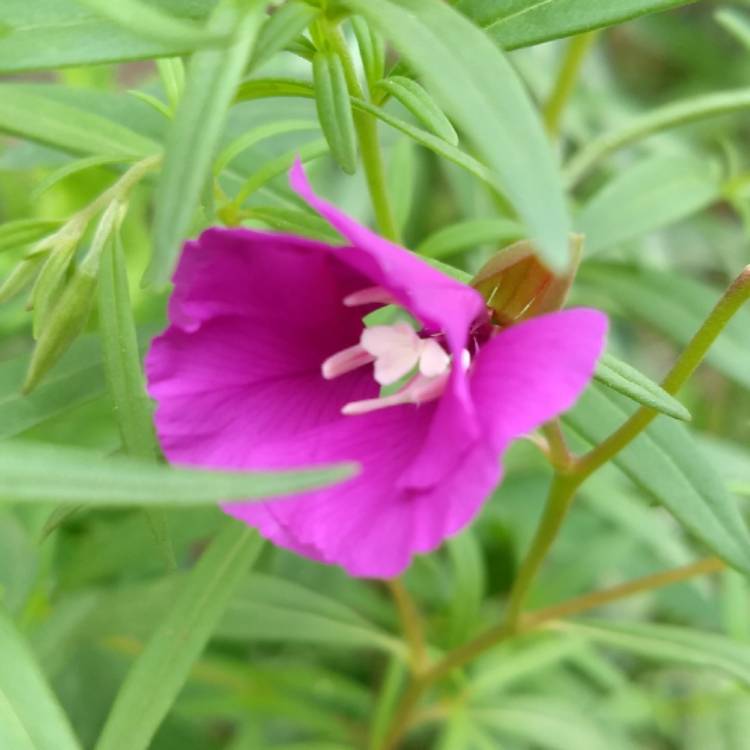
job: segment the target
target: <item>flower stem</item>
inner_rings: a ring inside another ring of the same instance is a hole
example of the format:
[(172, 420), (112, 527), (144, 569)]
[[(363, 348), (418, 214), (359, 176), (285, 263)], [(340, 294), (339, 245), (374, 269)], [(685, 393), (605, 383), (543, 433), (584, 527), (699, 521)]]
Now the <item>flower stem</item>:
[(421, 670), (426, 660), (426, 653), (421, 618), (417, 606), (400, 578), (385, 581), (391, 593), (397, 608), (405, 636), (409, 645), (412, 671), (416, 674)]
[[(685, 349), (662, 383), (662, 388), (670, 394), (675, 394), (702, 362), (711, 346), (735, 314), (750, 297), (750, 266), (747, 266), (729, 287)], [(585, 478), (617, 454), (646, 428), (659, 412), (642, 405), (621, 427), (601, 443), (575, 462), (575, 473)]]
[[(415, 710), (425, 692), (437, 681), (499, 643), (538, 628), (550, 621), (581, 613), (638, 593), (656, 589), (697, 576), (721, 570), (725, 566), (718, 558), (711, 557), (683, 567), (647, 576), (601, 591), (581, 596), (535, 612), (523, 614), (523, 605), (531, 585), (558, 533), (578, 489), (587, 477), (617, 454), (642, 432), (658, 413), (644, 405), (606, 440), (581, 458), (560, 462), (551, 486), (546, 508), (530, 549), (512, 589), (505, 620), (445, 655), (442, 659), (414, 677), (395, 715), (382, 750), (394, 750), (409, 727)], [(750, 265), (740, 274), (723, 295), (664, 380), (662, 387), (672, 395), (686, 382), (703, 360), (710, 347), (742, 305), (750, 299)], [(562, 435), (553, 428), (546, 433), (560, 449)]]
[(550, 136), (554, 138), (559, 135), (562, 115), (577, 82), (582, 63), (596, 36), (596, 30), (577, 35), (570, 40), (566, 49), (562, 64), (550, 96), (543, 110), (543, 121)]
[(641, 577), (613, 587), (571, 599), (521, 616), (513, 629), (504, 623), (490, 628), (472, 640), (453, 650), (426, 671), (413, 680), (399, 707), (386, 740), (380, 750), (395, 750), (400, 739), (409, 727), (420, 699), (430, 686), (454, 670), (465, 665), (488, 649), (513, 638), (541, 628), (554, 621), (580, 614), (635, 595), (652, 591), (696, 577), (722, 571), (726, 565), (716, 557), (708, 557), (684, 566)]
[(512, 587), (506, 611), (505, 624), (511, 632), (516, 628), (529, 590), (559, 531), (575, 496), (576, 491), (582, 480), (575, 475), (556, 473), (553, 479), (544, 512), (528, 553), (521, 567)]
[[(398, 242), (401, 237), (390, 202), (386, 185), (385, 170), (379, 141), (376, 117), (366, 112), (354, 110), (353, 114), (362, 162), (377, 224), (380, 232), (389, 239)], [(350, 95), (359, 99), (366, 99), (365, 94), (361, 86), (345, 39), (339, 27), (329, 24), (326, 30), (328, 39), (341, 60)]]

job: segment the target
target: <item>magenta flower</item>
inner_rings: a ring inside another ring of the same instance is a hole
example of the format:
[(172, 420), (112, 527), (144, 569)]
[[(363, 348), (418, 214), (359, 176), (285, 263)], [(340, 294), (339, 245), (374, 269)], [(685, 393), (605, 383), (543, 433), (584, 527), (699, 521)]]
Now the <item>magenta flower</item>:
[[(240, 229), (210, 229), (185, 247), (175, 277), (168, 329), (153, 342), (146, 361), (150, 395), (157, 401), (156, 425), (162, 447), (170, 462), (219, 468), (278, 469), (351, 461), (361, 464), (361, 474), (337, 486), (261, 503), (228, 503), (223, 510), (254, 527), (277, 544), (319, 561), (339, 564), (354, 576), (393, 577), (408, 565), (413, 554), (429, 552), (472, 520), (501, 477), (500, 457), (509, 444), (570, 407), (589, 382), (604, 341), (607, 319), (596, 310), (577, 309), (545, 315), (503, 330), (493, 329), (480, 294), (361, 226), (313, 193), (299, 164), (291, 172), (291, 186), (351, 244), (338, 248), (299, 237)], [(362, 317), (387, 304), (396, 304), (418, 322), (418, 331), (405, 321), (366, 328)], [(381, 396), (382, 386), (391, 386), (392, 394)]]

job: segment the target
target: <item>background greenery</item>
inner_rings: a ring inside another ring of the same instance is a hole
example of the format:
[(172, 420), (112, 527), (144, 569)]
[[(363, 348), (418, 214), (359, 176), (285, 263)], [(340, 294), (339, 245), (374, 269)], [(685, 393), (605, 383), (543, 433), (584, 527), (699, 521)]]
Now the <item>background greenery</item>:
[[(584, 259), (572, 301), (602, 307), (613, 317), (609, 351), (658, 382), (737, 273), (749, 262), (750, 169), (747, 154), (750, 89), (750, 9), (743, 2), (459, 0), (402, 0), (287, 3), (268, 16), (264, 3), (207, 0), (105, 3), (98, 0), (3, 0), (0, 10), (0, 293), (0, 745), (3, 750), (194, 750), (269, 748), (328, 750), (381, 747), (408, 672), (408, 648), (389, 589), (267, 546), (211, 506), (217, 498), (258, 496), (338, 476), (182, 475), (159, 466), (138, 365), (139, 353), (164, 322), (167, 282), (182, 238), (208, 224), (241, 222), (331, 239), (329, 230), (288, 191), (285, 173), (295, 153), (302, 153), (315, 186), (341, 206), (425, 255), (472, 273), (503, 245), (530, 234), (550, 264), (563, 265), (569, 227), (586, 234)], [(626, 599), (489, 650), (432, 688), (403, 746), (445, 750), (651, 748), (742, 750), (750, 745), (750, 592), (743, 572), (725, 571)], [(530, 595), (531, 610), (713, 554), (750, 573), (750, 538), (740, 516), (750, 496), (750, 310), (736, 315), (680, 398), (693, 422), (664, 416), (586, 483)], [(536, 449), (524, 442), (508, 456), (506, 479), (472, 528), (414, 564), (403, 580), (419, 609), (431, 653), (445, 653), (496, 622), (540, 515), (552, 473)], [(633, 373), (619, 380), (603, 376), (564, 423), (572, 447), (582, 450), (606, 437), (651, 389), (653, 406), (683, 418), (680, 408)], [(96, 225), (110, 201), (96, 202), (134, 163), (143, 166), (142, 180), (119, 196), (128, 213), (96, 238)], [(377, 117), (392, 217), (364, 176), (378, 167), (373, 112)], [(343, 24), (360, 91), (346, 78), (334, 26), (352, 12), (363, 14)], [(52, 233), (94, 203), (74, 243)], [(21, 392), (31, 366), (33, 392)], [(110, 461), (122, 452), (134, 463)]]

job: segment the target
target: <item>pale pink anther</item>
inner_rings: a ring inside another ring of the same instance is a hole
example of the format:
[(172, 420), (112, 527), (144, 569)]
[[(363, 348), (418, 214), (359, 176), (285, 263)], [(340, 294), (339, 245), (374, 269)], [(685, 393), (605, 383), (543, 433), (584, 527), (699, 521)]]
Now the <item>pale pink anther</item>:
[(403, 389), (389, 396), (373, 399), (369, 399), (347, 403), (342, 409), (342, 414), (351, 416), (364, 414), (386, 408), (406, 404), (423, 404), (434, 400), (440, 397), (444, 391), (449, 378), (449, 372), (435, 377), (427, 377), (418, 373)]
[(360, 340), (361, 346), (375, 357), (374, 378), (382, 386), (392, 385), (418, 366), (421, 373), (426, 376), (433, 377), (443, 373), (449, 368), (450, 358), (437, 341), (430, 339), (422, 339), (410, 325), (403, 321), (389, 326), (374, 326), (364, 330)]
[(393, 294), (382, 286), (373, 286), (361, 290), (348, 295), (343, 300), (343, 304), (348, 307), (353, 307), (368, 304), (373, 304), (386, 305), (397, 304), (397, 301)]
[(321, 366), (321, 372), (324, 379), (329, 380), (333, 379), (371, 363), (376, 359), (359, 344), (357, 344), (336, 353), (325, 360)]

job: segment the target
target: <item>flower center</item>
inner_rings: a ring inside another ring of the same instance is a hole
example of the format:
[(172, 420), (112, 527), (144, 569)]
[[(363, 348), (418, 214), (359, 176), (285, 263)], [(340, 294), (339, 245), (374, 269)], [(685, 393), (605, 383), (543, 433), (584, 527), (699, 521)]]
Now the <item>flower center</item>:
[[(321, 371), (324, 378), (333, 379), (368, 364), (373, 364), (373, 375), (377, 383), (384, 387), (393, 385), (411, 373), (415, 374), (405, 385), (394, 393), (377, 398), (347, 403), (341, 412), (348, 415), (360, 414), (406, 403), (421, 404), (438, 398), (444, 390), (450, 376), (451, 358), (436, 338), (423, 338), (407, 323), (402, 321), (391, 325), (378, 325), (365, 328), (358, 344), (336, 353), (323, 362)], [(377, 303), (388, 304), (393, 301), (389, 294), (380, 288), (371, 288), (348, 296), (343, 303), (348, 306)], [(469, 351), (463, 351), (462, 364), (467, 369), (470, 361)]]

